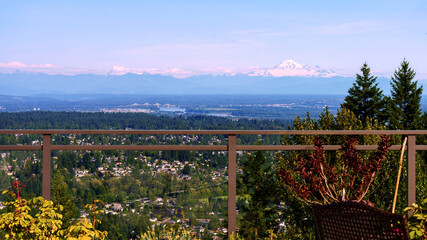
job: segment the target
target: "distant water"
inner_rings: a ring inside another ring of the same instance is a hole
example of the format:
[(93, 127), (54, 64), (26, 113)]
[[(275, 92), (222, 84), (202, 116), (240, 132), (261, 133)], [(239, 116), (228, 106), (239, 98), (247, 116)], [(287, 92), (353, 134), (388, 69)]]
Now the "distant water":
[(175, 107), (159, 107), (159, 110), (165, 112), (181, 112), (185, 113), (186, 108), (185, 110), (185, 108)]
[(209, 113), (205, 115), (211, 116), (222, 117), (231, 117), (231, 115), (230, 114), (218, 113)]

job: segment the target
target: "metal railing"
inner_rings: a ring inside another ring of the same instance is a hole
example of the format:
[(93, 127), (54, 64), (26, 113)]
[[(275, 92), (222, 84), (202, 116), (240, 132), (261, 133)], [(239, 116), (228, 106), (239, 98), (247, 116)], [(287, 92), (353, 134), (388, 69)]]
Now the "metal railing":
[[(41, 145), (0, 145), (0, 151), (43, 151), (42, 170), (42, 196), (46, 199), (50, 199), (51, 183), (51, 155), (54, 150), (130, 150), (138, 151), (145, 150), (155, 150), (159, 151), (170, 150), (205, 151), (228, 151), (228, 232), (236, 232), (236, 166), (237, 168), (236, 155), (237, 151), (263, 150), (272, 151), (288, 151), (315, 150), (314, 146), (310, 145), (237, 145), (237, 136), (240, 135), (399, 135), (408, 137), (408, 141), (405, 147), (407, 151), (408, 191), (408, 205), (416, 202), (416, 182), (415, 178), (416, 154), (416, 150), (427, 150), (427, 145), (416, 145), (416, 136), (427, 135), (427, 130), (333, 130), (329, 131), (301, 130), (287, 130), (283, 131), (277, 130), (0, 130), (0, 135), (13, 135), (17, 134), (40, 135), (44, 136)], [(228, 137), (228, 141), (227, 145), (52, 145), (52, 135), (71, 135), (69, 134), (79, 135), (83, 134), (92, 135), (224, 135)], [(376, 150), (378, 145), (358, 145), (357, 150)], [(341, 149), (341, 145), (325, 145), (323, 150), (337, 150)], [(392, 145), (389, 150), (401, 150), (402, 145)]]

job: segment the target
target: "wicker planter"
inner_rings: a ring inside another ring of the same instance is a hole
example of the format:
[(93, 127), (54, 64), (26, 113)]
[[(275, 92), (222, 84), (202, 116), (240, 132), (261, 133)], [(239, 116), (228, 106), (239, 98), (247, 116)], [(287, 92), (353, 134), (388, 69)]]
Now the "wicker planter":
[(364, 203), (356, 202), (341, 202), (327, 205), (313, 205), (312, 208), (316, 225), (317, 233), (320, 239), (330, 240), (361, 239), (365, 240), (372, 239), (409, 239), (409, 233), (406, 219), (404, 215), (390, 213)]

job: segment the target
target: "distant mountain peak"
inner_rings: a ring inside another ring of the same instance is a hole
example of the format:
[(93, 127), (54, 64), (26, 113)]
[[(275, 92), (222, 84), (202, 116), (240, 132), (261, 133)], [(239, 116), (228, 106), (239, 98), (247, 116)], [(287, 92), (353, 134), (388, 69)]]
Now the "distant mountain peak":
[(284, 61), (275, 67), (284, 68), (293, 68), (291, 69), (300, 68), (304, 68), (304, 65), (300, 64), (295, 61), (291, 59)]
[(308, 65), (304, 65), (296, 62), (297, 61), (291, 60), (286, 60), (279, 64), (271, 68), (262, 68), (256, 69), (248, 75), (252, 76), (258, 76), (283, 77), (287, 76), (306, 77), (324, 77), (326, 78), (336, 76), (338, 75), (334, 72), (327, 69), (323, 69), (318, 66), (312, 67)]

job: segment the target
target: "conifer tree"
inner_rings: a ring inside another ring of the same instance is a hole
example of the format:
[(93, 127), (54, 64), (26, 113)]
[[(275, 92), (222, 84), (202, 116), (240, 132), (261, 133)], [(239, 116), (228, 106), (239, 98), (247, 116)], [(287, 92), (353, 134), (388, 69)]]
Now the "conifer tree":
[(78, 209), (75, 203), (75, 198), (71, 194), (69, 190), (68, 185), (65, 181), (64, 175), (68, 174), (66, 170), (59, 170), (55, 173), (54, 177), (52, 187), (53, 185), (52, 192), (52, 200), (57, 207), (59, 205), (64, 206), (60, 212), (63, 216), (62, 220), (64, 229), (75, 223), (76, 219), (78, 218), (80, 214)]
[(419, 82), (413, 80), (416, 74), (413, 69), (409, 67), (409, 61), (403, 60), (400, 67), (395, 72), (391, 82), (391, 100), (389, 112), (389, 124), (392, 129), (419, 129), (422, 125), (421, 97), (423, 89), (422, 86), (418, 87), (417, 84)]
[(348, 91), (348, 96), (346, 96), (344, 101), (343, 106), (358, 116), (363, 123), (369, 118), (372, 119), (376, 119), (380, 122), (384, 121), (386, 116), (385, 112), (386, 108), (385, 109), (386, 104), (385, 97), (379, 87), (378, 89), (377, 77), (372, 76), (369, 68), (366, 62), (365, 62), (360, 69), (363, 75), (356, 74), (356, 80), (352, 87)]
[(267, 160), (263, 152), (259, 151), (247, 156), (247, 158), (242, 161), (242, 169), (243, 173), (240, 177), (242, 185), (241, 193), (249, 195), (248, 205), (243, 205), (241, 211), (244, 218), (240, 221), (241, 227), (239, 233), (246, 239), (255, 239), (267, 237), (269, 229), (276, 230), (278, 227), (278, 210), (277, 205), (279, 201), (278, 194), (279, 193), (278, 186), (275, 176), (275, 172), (267, 162)]

